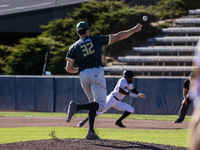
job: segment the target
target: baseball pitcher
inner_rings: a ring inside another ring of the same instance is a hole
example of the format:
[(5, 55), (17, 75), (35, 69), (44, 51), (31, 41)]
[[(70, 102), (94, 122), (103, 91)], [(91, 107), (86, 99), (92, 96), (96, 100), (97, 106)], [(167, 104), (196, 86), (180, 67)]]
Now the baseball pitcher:
[[(80, 39), (73, 44), (69, 49), (66, 58), (67, 62), (66, 63), (66, 71), (70, 73), (79, 73), (81, 85), (89, 100), (89, 103), (85, 104), (79, 104), (74, 101), (70, 102), (67, 112), (67, 122), (70, 122), (72, 116), (80, 110), (89, 110), (88, 117), (89, 115), (89, 126), (88, 131), (86, 137), (88, 139), (95, 139), (97, 140), (101, 138), (94, 132), (94, 123), (96, 115), (96, 111), (100, 112), (105, 109), (107, 92), (106, 94), (106, 86), (103, 67), (102, 68), (101, 50), (103, 45), (109, 45), (121, 40), (125, 39), (137, 32), (141, 31), (142, 25), (138, 24), (130, 29), (119, 32), (115, 34), (105, 35), (90, 36), (90, 28), (87, 22), (81, 20), (76, 26), (77, 34), (79, 35)], [(73, 67), (74, 62), (80, 67)]]

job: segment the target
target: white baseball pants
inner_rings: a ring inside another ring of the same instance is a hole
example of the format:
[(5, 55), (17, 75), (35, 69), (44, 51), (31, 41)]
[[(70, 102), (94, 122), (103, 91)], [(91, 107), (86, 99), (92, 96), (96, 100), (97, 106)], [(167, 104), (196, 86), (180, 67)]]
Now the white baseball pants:
[(81, 84), (81, 85), (89, 100), (89, 102), (97, 102), (99, 104), (99, 108), (98, 111), (103, 111), (105, 109), (106, 101), (107, 92), (106, 89), (106, 82), (105, 80), (103, 67), (101, 67), (97, 68), (85, 69), (85, 70), (80, 72), (79, 76)]
[(107, 96), (106, 105), (104, 111), (100, 112), (96, 112), (96, 113), (98, 116), (102, 114), (108, 110), (108, 109), (112, 107), (116, 109), (116, 110), (123, 111), (127, 111), (131, 113), (135, 112), (134, 111), (134, 108), (128, 104), (121, 101), (116, 100), (112, 95), (113, 94), (111, 94)]

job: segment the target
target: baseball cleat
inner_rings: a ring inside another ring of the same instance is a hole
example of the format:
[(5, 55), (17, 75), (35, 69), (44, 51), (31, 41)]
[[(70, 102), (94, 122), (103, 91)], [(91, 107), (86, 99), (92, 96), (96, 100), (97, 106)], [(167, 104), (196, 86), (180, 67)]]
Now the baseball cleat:
[(93, 140), (100, 140), (100, 137), (97, 135), (96, 135), (95, 131), (93, 134), (89, 129), (86, 136), (86, 139)]
[(183, 122), (177, 119), (176, 121), (173, 121), (173, 123), (181, 123)]
[(126, 126), (124, 126), (121, 122), (117, 121), (116, 120), (115, 125), (116, 125), (122, 128), (126, 128)]
[(84, 121), (80, 121), (77, 125), (78, 127), (82, 127), (86, 122)]
[(72, 117), (77, 111), (77, 103), (73, 101), (71, 101), (68, 108), (67, 118), (67, 122), (71, 122), (70, 121)]

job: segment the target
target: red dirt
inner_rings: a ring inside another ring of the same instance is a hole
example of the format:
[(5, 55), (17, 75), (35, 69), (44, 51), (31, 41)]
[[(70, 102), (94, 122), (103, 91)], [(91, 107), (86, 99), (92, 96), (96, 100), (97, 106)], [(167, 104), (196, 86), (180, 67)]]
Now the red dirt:
[[(73, 118), (68, 124), (66, 121), (66, 117), (2, 117), (0, 118), (1, 122), (0, 127), (29, 127), (33, 126), (44, 127), (54, 127), (52, 126), (59, 127), (77, 127), (78, 122), (84, 119), (85, 118)], [(163, 130), (166, 129), (187, 129), (188, 127), (188, 122), (178, 123), (180, 124), (175, 124), (171, 121), (160, 121), (144, 120), (140, 120), (124, 119), (123, 122), (124, 125), (126, 125), (126, 129), (146, 129), (150, 130), (154, 129), (158, 130), (159, 129)], [(95, 120), (95, 128), (119, 128), (119, 127), (114, 125), (116, 119), (104, 118), (98, 118), (98, 116)], [(83, 126), (87, 128), (88, 127), (88, 123), (87, 123)]]

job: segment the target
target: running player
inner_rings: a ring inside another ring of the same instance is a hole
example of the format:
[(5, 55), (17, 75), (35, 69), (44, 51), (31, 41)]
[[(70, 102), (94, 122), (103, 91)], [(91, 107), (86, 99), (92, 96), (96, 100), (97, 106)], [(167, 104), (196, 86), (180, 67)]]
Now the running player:
[[(106, 94), (106, 84), (104, 75), (104, 71), (102, 66), (101, 51), (103, 45), (109, 45), (121, 40), (125, 39), (137, 32), (141, 31), (142, 27), (139, 23), (134, 27), (130, 29), (119, 32), (115, 34), (106, 35), (92, 36), (90, 38), (90, 28), (87, 22), (81, 21), (76, 25), (76, 29), (80, 39), (73, 44), (69, 49), (66, 58), (67, 62), (66, 63), (66, 71), (70, 73), (79, 73), (81, 85), (89, 100), (89, 103), (85, 104), (78, 104), (74, 101), (70, 102), (67, 112), (67, 122), (69, 122), (74, 114), (80, 110), (89, 110), (88, 117), (89, 115), (89, 125), (88, 132), (86, 136), (87, 139), (101, 139), (94, 133), (94, 123), (96, 115), (96, 111), (102, 112), (105, 109), (107, 92)], [(74, 62), (80, 67), (76, 68), (73, 66)]]
[[(127, 70), (123, 72), (123, 77), (119, 79), (113, 91), (107, 96), (106, 105), (104, 111), (100, 112), (96, 112), (97, 117), (98, 116), (105, 112), (110, 108), (112, 107), (120, 111), (124, 111), (123, 115), (115, 122), (115, 126), (116, 125), (120, 127), (127, 127), (122, 124), (122, 120), (134, 112), (134, 111), (133, 107), (121, 101), (125, 96), (126, 95), (128, 95), (132, 97), (137, 98), (138, 96), (142, 98), (146, 98), (145, 94), (140, 93), (134, 88), (133, 84), (134, 76), (135, 76), (132, 71), (128, 70)], [(81, 127), (87, 122), (88, 118), (87, 118), (84, 120), (79, 122), (77, 126)]]

